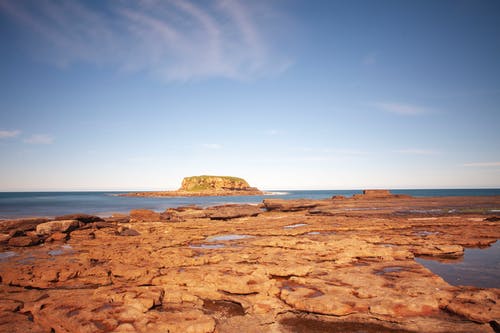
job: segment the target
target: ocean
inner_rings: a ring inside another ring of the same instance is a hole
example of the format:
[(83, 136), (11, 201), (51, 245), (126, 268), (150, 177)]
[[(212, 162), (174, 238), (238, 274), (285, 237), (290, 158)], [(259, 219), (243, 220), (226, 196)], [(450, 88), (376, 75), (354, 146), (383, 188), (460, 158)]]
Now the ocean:
[[(202, 197), (165, 197), (161, 198), (139, 197), (121, 197), (116, 195), (124, 192), (111, 191), (101, 192), (0, 192), (0, 219), (4, 219), (37, 216), (48, 217), (74, 213), (83, 213), (108, 216), (114, 213), (128, 213), (131, 209), (142, 208), (158, 211), (163, 211), (168, 208), (189, 205), (197, 205), (203, 207), (233, 203), (245, 203), (256, 204), (267, 198), (295, 199), (299, 198), (322, 199), (337, 195), (351, 196), (363, 192), (359, 190), (295, 190), (281, 191), (269, 191), (271, 195), (259, 196)], [(417, 197), (450, 196), (483, 196), (500, 195), (500, 189), (417, 189), (415, 190), (391, 190), (395, 194), (407, 194)]]

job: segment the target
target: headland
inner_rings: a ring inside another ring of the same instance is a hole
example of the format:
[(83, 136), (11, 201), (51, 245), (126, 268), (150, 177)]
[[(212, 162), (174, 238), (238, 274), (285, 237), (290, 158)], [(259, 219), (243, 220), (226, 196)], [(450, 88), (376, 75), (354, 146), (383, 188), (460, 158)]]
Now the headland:
[(440, 261), (461, 260), (466, 248), (486, 248), (500, 238), (499, 196), (467, 197), (413, 198), (382, 191), (367, 191), (362, 195), (311, 200), (266, 199), (259, 205), (230, 205), (202, 208), (194, 206), (171, 208), (161, 212), (140, 209), (107, 218), (81, 214), (61, 216), (54, 219), (25, 219), (0, 221), (0, 331), (9, 332), (297, 332), (423, 332), (435, 333), (496, 332), (500, 318), (500, 289), (471, 286), (451, 285), (415, 260), (418, 256)]
[(249, 185), (248, 182), (241, 178), (229, 176), (215, 176), (204, 175), (200, 176), (185, 177), (180, 188), (175, 191), (161, 191), (135, 192), (120, 194), (120, 196), (141, 197), (182, 197), (205, 196), (242, 196), (263, 195), (264, 193), (258, 189)]

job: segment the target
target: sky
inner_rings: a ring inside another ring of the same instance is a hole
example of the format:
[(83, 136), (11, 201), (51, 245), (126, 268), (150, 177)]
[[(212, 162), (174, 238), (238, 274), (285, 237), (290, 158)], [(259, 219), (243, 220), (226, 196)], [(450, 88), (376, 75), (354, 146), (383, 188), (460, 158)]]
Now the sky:
[(85, 190), (157, 190), (178, 188), (183, 177), (203, 174), (237, 176), (262, 189), (458, 188), (500, 187), (500, 1), (423, 0), (419, 1), (355, 1), (257, 0), (253, 1), (135, 0), (98, 1), (0, 0), (0, 191)]

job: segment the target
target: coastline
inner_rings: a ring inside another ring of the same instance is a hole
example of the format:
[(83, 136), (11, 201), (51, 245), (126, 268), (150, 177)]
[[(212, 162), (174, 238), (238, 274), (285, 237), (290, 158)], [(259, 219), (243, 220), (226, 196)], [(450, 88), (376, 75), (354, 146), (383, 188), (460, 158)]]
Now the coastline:
[(490, 211), (500, 208), (500, 196), (472, 197), (411, 198), (391, 195), (379, 197), (367, 195), (349, 198), (284, 200), (267, 198), (259, 206), (233, 204), (204, 208), (193, 206), (170, 208), (162, 212), (137, 210), (103, 219), (81, 214), (59, 217), (57, 221), (25, 220), (2, 221), (2, 254), (0, 258), (0, 301), (4, 310), (0, 329), (13, 332), (57, 328), (56, 332), (77, 331), (87, 326), (98, 332), (127, 330), (152, 331), (234, 332), (237, 328), (242, 332), (259, 331), (296, 332), (303, 328), (317, 327), (317, 332), (334, 331), (335, 327), (382, 332), (444, 332), (494, 332), (490, 323), (500, 318), (500, 289), (451, 285), (416, 261), (416, 257), (443, 261), (460, 260), (466, 248), (488, 247), (500, 238), (499, 216)]

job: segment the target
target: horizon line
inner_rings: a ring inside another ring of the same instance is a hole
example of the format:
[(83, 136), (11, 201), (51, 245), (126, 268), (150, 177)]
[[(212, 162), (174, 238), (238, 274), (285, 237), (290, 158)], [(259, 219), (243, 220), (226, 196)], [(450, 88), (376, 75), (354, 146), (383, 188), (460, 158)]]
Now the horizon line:
[[(284, 191), (358, 191), (379, 189), (382, 190), (500, 190), (500, 186), (484, 187), (486, 186), (479, 186), (475, 187), (364, 187), (342, 188), (285, 188), (259, 189), (263, 192)], [(19, 193), (54, 192), (158, 192), (175, 191), (178, 189), (79, 189), (19, 189), (17, 190), (0, 190), (0, 193)]]

